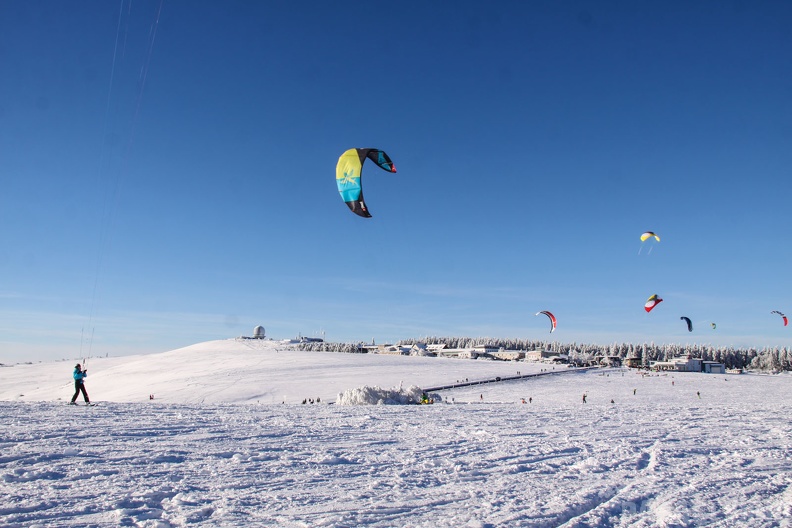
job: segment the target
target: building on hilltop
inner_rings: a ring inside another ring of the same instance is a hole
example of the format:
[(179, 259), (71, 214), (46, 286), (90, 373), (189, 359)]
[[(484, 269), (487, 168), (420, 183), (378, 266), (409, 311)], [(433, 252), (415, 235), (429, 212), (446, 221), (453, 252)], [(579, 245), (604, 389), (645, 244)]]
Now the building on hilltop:
[(501, 349), (491, 355), (497, 359), (508, 361), (517, 361), (521, 360), (525, 358), (525, 351), (519, 350), (507, 350)]
[(501, 348), (494, 345), (488, 344), (481, 345), (477, 345), (472, 348), (477, 354), (479, 356), (486, 355), (491, 356), (495, 354), (501, 350)]
[(617, 355), (596, 355), (594, 358), (595, 363), (600, 366), (616, 367), (620, 367), (622, 364), (622, 359)]
[(726, 374), (725, 364), (713, 361), (702, 361), (702, 372), (716, 374)]
[(426, 344), (421, 342), (419, 342), (412, 345), (406, 345), (401, 347), (408, 355), (415, 356), (427, 356), (434, 357), (437, 355), (435, 351), (430, 350)]
[(689, 354), (685, 356), (680, 356), (667, 361), (658, 361), (651, 363), (650, 368), (657, 371), (695, 372), (700, 372), (722, 374), (726, 373), (725, 364), (713, 361), (705, 361), (699, 358), (694, 358)]
[(541, 349), (536, 349), (525, 352), (524, 357), (526, 361), (542, 362), (547, 363), (564, 363), (568, 362), (568, 356), (557, 352)]
[(477, 359), (478, 353), (473, 349), (467, 349), (469, 348), (461, 349), (444, 348), (437, 351), (437, 355), (440, 357), (458, 358), (467, 359)]
[(409, 355), (413, 348), (412, 346), (402, 346), (390, 344), (371, 344), (357, 344), (358, 351), (362, 353), (394, 355)]
[(447, 344), (443, 343), (441, 344), (429, 344), (425, 345), (425, 349), (428, 354), (435, 355), (441, 357), (461, 358), (466, 359), (493, 358), (502, 348), (488, 344), (465, 348), (448, 348)]
[(264, 327), (259, 325), (254, 328), (253, 332), (253, 336), (240, 336), (239, 339), (247, 340), (248, 339), (262, 339), (260, 340), (266, 339)]
[(633, 356), (625, 358), (624, 363), (626, 367), (631, 368), (640, 368), (642, 365), (642, 358), (640, 357)]

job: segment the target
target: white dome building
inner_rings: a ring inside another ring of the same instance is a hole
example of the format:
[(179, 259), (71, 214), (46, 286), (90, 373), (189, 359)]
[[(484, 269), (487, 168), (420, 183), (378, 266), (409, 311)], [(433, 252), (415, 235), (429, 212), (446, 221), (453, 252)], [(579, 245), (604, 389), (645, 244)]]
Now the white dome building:
[(253, 334), (253, 338), (256, 339), (264, 339), (265, 337), (265, 331), (264, 327), (260, 326), (256, 326), (254, 329)]

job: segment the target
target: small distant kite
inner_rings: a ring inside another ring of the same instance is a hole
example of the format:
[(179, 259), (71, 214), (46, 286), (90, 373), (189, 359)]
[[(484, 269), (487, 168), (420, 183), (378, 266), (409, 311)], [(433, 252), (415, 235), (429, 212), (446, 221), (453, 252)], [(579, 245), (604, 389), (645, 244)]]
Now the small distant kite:
[(692, 322), (688, 317), (683, 316), (679, 318), (685, 321), (689, 332), (692, 332), (693, 327)]
[[(647, 240), (653, 238), (659, 243), (661, 238), (655, 233), (651, 231), (648, 231), (643, 233), (640, 237), (641, 242), (641, 246), (639, 249), (639, 255), (643, 247)], [(650, 254), (653, 248), (653, 244), (650, 244), (650, 248), (646, 255)]]
[(716, 329), (716, 323), (712, 322), (714, 323), (711, 323), (711, 327), (713, 330)]
[(552, 333), (556, 329), (557, 323), (556, 317), (550, 312), (548, 311), (540, 311), (535, 314), (535, 316), (542, 314), (546, 315), (550, 320), (551, 328), (550, 333)]
[(649, 231), (646, 231), (648, 232), (644, 232), (639, 239), (643, 242), (650, 238), (654, 237), (658, 243), (660, 241), (660, 237), (653, 232)]
[(377, 149), (369, 148), (354, 148), (346, 151), (341, 155), (337, 163), (336, 174), (337, 185), (339, 193), (352, 212), (362, 217), (369, 218), (371, 217), (363, 198), (361, 181), (362, 167), (366, 158), (371, 160), (384, 170), (395, 173), (396, 169), (394, 164), (385, 152)]
[(775, 310), (770, 312), (773, 313), (777, 314), (781, 316), (783, 320), (784, 326), (787, 326), (788, 324), (788, 320), (786, 316), (782, 313), (779, 311)]
[(660, 298), (659, 298), (657, 294), (653, 294), (655, 295), (650, 296), (645, 304), (645, 310), (647, 313), (650, 312), (654, 308), (661, 302), (664, 300)]

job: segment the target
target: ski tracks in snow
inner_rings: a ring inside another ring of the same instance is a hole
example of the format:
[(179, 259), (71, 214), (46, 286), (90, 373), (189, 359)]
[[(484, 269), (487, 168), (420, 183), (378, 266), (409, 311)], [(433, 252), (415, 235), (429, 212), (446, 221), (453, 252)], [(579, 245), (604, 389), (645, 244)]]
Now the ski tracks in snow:
[(396, 406), (166, 404), (107, 404), (85, 408), (53, 403), (0, 403), (0, 495), (0, 526), (130, 526), (158, 528), (200, 526), (456, 527), (461, 526), (592, 527), (781, 526), (790, 523), (792, 425), (785, 418), (788, 396), (772, 401), (746, 396), (743, 403), (713, 407), (678, 399), (659, 405), (649, 400), (622, 405), (524, 404)]

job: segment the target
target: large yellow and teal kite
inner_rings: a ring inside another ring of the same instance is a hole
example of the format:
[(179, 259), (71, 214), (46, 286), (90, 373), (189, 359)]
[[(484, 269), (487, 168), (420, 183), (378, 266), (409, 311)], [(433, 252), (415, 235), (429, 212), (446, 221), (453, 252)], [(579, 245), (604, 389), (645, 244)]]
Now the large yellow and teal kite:
[(339, 158), (336, 170), (336, 179), (339, 193), (352, 212), (362, 217), (371, 218), (363, 198), (361, 182), (362, 167), (366, 158), (371, 160), (384, 170), (395, 173), (396, 167), (385, 152), (377, 149), (367, 148), (354, 148), (346, 151)]

